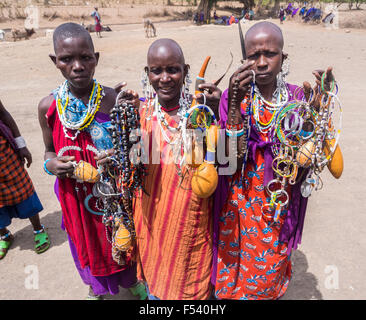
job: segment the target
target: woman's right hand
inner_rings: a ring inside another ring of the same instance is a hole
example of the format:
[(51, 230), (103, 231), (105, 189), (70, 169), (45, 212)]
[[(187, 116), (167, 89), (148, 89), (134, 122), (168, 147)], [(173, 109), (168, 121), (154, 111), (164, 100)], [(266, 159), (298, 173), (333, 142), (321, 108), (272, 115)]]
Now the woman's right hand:
[[(238, 85), (237, 93), (236, 98), (236, 106), (240, 106), (241, 101), (243, 100), (245, 96), (249, 93), (251, 88), (250, 84), (254, 79), (253, 71), (249, 69), (254, 63), (254, 61), (249, 61), (239, 67), (230, 78), (229, 87), (229, 101), (232, 101), (231, 100), (233, 96), (233, 91), (236, 84)], [(230, 102), (229, 104), (229, 109), (231, 105), (231, 103)]]
[(70, 162), (75, 160), (75, 156), (62, 156), (60, 157), (51, 158), (46, 164), (46, 168), (53, 174), (59, 178), (63, 179), (64, 178), (71, 178), (73, 174), (74, 169), (74, 165)]
[[(119, 104), (123, 102), (123, 101), (127, 103), (132, 104), (137, 108), (141, 107), (140, 106), (140, 102), (138, 93), (136, 91), (132, 90), (128, 89), (130, 90), (125, 90), (119, 97), (118, 105)], [(114, 89), (117, 94), (119, 94), (127, 84), (126, 82), (121, 82), (115, 86)]]
[(114, 153), (114, 149), (108, 149), (108, 150), (101, 152), (93, 159), (97, 160), (97, 167), (107, 165), (111, 162), (111, 158), (110, 158)]

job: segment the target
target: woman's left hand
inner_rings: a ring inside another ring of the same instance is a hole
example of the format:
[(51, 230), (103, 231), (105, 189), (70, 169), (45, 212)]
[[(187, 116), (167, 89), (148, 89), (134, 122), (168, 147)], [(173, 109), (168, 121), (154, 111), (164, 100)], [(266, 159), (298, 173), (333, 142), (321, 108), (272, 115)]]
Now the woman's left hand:
[(221, 91), (214, 83), (203, 83), (199, 85), (200, 90), (204, 91), (193, 96), (193, 98), (194, 98), (201, 104), (205, 102), (214, 112), (217, 117), (218, 114), (219, 104), (222, 92)]
[(118, 103), (120, 103), (123, 101), (122, 100), (127, 103), (132, 104), (137, 108), (141, 107), (140, 106), (140, 102), (138, 93), (133, 90), (127, 90), (123, 91), (123, 88), (128, 84), (125, 82), (121, 82), (114, 87), (114, 89), (118, 95), (122, 90), (123, 92), (119, 97)]
[(331, 88), (331, 83), (336, 81), (332, 72), (333, 67), (328, 67), (326, 71), (322, 70), (314, 70), (313, 73), (314, 77), (315, 75), (316, 80), (315, 80), (318, 87), (322, 90), (322, 78), (325, 71), (326, 74), (323, 83), (323, 87), (325, 91), (329, 91)]

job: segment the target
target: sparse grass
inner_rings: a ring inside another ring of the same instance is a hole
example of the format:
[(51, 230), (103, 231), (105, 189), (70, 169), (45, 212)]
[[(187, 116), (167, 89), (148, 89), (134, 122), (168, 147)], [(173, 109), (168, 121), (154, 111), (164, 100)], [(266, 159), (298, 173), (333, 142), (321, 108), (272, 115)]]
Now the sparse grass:
[(16, 7), (18, 8), (14, 8), (14, 13), (15, 19), (25, 19), (27, 18), (27, 14), (25, 12), (24, 8), (20, 8)]
[(143, 18), (154, 17), (164, 17), (171, 16), (171, 13), (165, 8), (161, 11), (155, 10), (151, 10), (144, 14), (143, 17)]
[(194, 10), (192, 9), (188, 9), (184, 11), (173, 11), (173, 13), (178, 19), (183, 20), (188, 20), (192, 19)]

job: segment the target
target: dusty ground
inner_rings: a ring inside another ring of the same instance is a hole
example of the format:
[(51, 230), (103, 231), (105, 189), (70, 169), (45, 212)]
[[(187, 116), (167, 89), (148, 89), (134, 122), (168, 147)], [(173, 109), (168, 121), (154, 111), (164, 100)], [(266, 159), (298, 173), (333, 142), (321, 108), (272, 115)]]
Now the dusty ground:
[[(349, 29), (330, 30), (318, 25), (305, 25), (286, 21), (282, 26), (285, 38), (285, 49), (291, 59), (291, 71), (288, 81), (299, 84), (304, 80), (312, 80), (312, 70), (332, 65), (340, 88), (339, 96), (344, 105), (343, 126), (341, 142), (345, 163), (344, 173), (340, 180), (333, 179), (328, 172), (323, 171), (324, 189), (312, 195), (309, 202), (301, 246), (292, 256), (294, 263), (294, 278), (284, 299), (366, 299), (366, 277), (364, 271), (366, 242), (364, 227), (366, 223), (364, 195), (366, 191), (365, 183), (366, 177), (363, 166), (366, 154), (366, 142), (363, 126), (366, 120), (363, 110), (366, 64), (366, 30)], [(16, 239), (6, 258), (0, 262), (0, 299), (52, 299), (84, 299), (88, 290), (80, 279), (72, 261), (65, 233), (60, 229), (61, 215), (59, 205), (53, 191), (53, 178), (43, 172), (43, 142), (37, 118), (37, 103), (63, 80), (47, 56), (52, 51), (51, 38), (39, 37), (27, 41), (0, 43), (1, 76), (0, 81), (0, 98), (16, 120), (33, 156), (33, 163), (29, 172), (44, 207), (40, 217), (47, 228), (53, 245), (48, 251), (40, 255), (34, 254), (32, 230), (28, 221), (14, 220), (10, 228)], [(228, 65), (231, 51), (235, 57), (231, 72), (239, 65), (240, 53), (237, 25), (229, 27), (210, 25), (198, 27), (186, 22), (156, 23), (159, 37), (171, 37), (179, 42), (191, 67), (192, 76), (196, 75), (204, 58), (208, 55), (213, 56), (207, 71), (207, 80), (214, 80), (222, 74)], [(127, 81), (130, 88), (140, 91), (141, 73), (146, 61), (146, 52), (153, 39), (145, 39), (142, 24), (116, 26), (113, 32), (103, 34), (102, 40), (93, 36), (96, 48), (102, 54), (95, 77), (105, 85), (112, 86), (123, 80)], [(107, 299), (133, 299), (129, 292), (123, 291), (118, 295)], [(32, 288), (29, 277), (38, 271), (38, 287)], [(229, 77), (225, 77), (220, 87), (224, 90)], [(246, 23), (245, 30), (253, 23)]]

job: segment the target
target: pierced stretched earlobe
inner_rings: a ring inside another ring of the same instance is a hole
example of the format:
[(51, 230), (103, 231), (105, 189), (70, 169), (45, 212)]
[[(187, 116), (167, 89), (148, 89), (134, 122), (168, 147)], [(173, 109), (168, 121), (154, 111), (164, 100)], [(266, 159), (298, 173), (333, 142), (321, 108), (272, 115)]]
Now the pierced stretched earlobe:
[(285, 77), (290, 73), (290, 61), (288, 57), (283, 61), (283, 62), (281, 70), (281, 72), (284, 78)]
[(190, 66), (189, 64), (185, 64), (184, 69), (185, 76), (183, 82), (185, 84), (188, 78), (188, 81), (190, 81)]
[(155, 93), (155, 92), (151, 84), (148, 76), (149, 70), (147, 66), (145, 66), (144, 70), (142, 73), (141, 81), (142, 85), (143, 95), (146, 99), (151, 99), (154, 97)]

